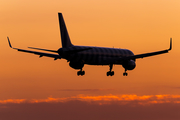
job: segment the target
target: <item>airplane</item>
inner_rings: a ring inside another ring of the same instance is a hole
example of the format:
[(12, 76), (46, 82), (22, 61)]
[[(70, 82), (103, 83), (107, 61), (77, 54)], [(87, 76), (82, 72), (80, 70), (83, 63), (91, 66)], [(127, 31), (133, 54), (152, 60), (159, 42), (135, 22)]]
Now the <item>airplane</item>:
[(76, 72), (78, 76), (82, 76), (85, 75), (85, 71), (82, 70), (85, 64), (92, 65), (109, 65), (109, 70), (106, 75), (108, 76), (112, 76), (114, 75), (114, 71), (112, 71), (113, 65), (122, 65), (122, 66), (125, 70), (125, 71), (122, 76), (126, 76), (128, 75), (127, 70), (133, 70), (136, 66), (136, 59), (153, 56), (156, 55), (167, 53), (172, 49), (172, 38), (170, 38), (170, 45), (169, 49), (167, 49), (159, 51), (147, 53), (134, 55), (135, 54), (131, 51), (127, 49), (113, 48), (102, 47), (82, 46), (73, 45), (71, 42), (66, 26), (62, 13), (58, 13), (59, 20), (60, 32), (61, 37), (62, 47), (57, 50), (52, 50), (39, 48), (33, 47), (29, 47), (27, 48), (44, 51), (48, 51), (50, 53), (44, 52), (34, 51), (16, 48), (12, 47), (11, 43), (10, 42), (9, 37), (7, 37), (10, 48), (12, 48), (18, 51), (23, 52), (31, 53), (37, 55), (40, 57), (46, 56), (47, 57), (54, 58), (54, 60), (61, 59), (66, 59), (68, 63), (69, 61), (69, 66), (80, 71)]

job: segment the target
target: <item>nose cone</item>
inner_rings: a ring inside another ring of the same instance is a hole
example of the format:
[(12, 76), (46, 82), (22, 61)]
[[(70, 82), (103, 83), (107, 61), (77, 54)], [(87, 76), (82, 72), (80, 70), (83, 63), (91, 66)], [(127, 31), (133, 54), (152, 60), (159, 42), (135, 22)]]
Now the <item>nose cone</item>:
[(133, 70), (136, 66), (136, 64), (134, 60), (128, 60), (130, 61), (126, 61), (122, 64), (123, 68), (125, 68), (127, 70)]

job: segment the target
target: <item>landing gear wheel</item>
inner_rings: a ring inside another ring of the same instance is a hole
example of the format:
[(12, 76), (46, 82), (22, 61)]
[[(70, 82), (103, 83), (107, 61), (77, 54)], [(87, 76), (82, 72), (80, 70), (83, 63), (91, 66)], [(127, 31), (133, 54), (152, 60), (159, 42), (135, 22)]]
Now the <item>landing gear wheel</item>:
[(127, 76), (129, 74), (125, 72), (124, 74), (123, 72), (123, 76)]
[(82, 71), (81, 74), (81, 76), (85, 75), (85, 71)]
[(81, 75), (81, 71), (78, 71), (77, 74), (78, 76)]
[(107, 74), (107, 76), (113, 76), (114, 75), (114, 71), (108, 71)]
[(80, 74), (81, 76), (85, 75), (85, 71), (78, 71), (77, 73), (78, 77)]
[(110, 67), (110, 71), (107, 72), (107, 76), (113, 76), (114, 75), (114, 71), (111, 71), (113, 67), (113, 64), (110, 64), (109, 67)]
[(112, 71), (111, 73), (110, 71), (110, 76), (113, 76), (114, 75), (114, 71)]
[(110, 72), (107, 72), (107, 76), (111, 75), (110, 74)]

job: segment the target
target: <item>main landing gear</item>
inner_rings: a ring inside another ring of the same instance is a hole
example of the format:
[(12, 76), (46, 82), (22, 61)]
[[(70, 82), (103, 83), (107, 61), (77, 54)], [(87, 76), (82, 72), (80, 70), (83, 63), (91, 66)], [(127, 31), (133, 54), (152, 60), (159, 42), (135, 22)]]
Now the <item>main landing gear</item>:
[(107, 76), (113, 76), (114, 75), (114, 71), (112, 71), (113, 64), (110, 64), (110, 71), (107, 72)]
[(82, 71), (82, 68), (81, 70), (77, 72), (78, 77), (80, 74), (81, 76), (85, 75), (85, 71)]
[(128, 74), (126, 71), (128, 70), (125, 69), (125, 73), (124, 71), (123, 76), (127, 76)]
[[(114, 75), (114, 71), (112, 71), (113, 65), (114, 64), (110, 64), (109, 67), (110, 67), (110, 71), (107, 72), (107, 76), (113, 76)], [(125, 69), (125, 73), (124, 71), (123, 76), (128, 76), (128, 75), (127, 71), (126, 73), (127, 69)]]

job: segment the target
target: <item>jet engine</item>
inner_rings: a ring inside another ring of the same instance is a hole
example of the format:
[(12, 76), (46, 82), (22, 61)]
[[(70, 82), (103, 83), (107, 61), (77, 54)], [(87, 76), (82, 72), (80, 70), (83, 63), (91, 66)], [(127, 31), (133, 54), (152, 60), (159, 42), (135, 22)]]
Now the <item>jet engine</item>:
[(82, 69), (84, 65), (85, 64), (81, 61), (78, 62), (70, 61), (69, 66), (75, 69)]
[(136, 64), (134, 60), (127, 60), (129, 61), (125, 61), (122, 65), (126, 70), (133, 70), (136, 66)]

